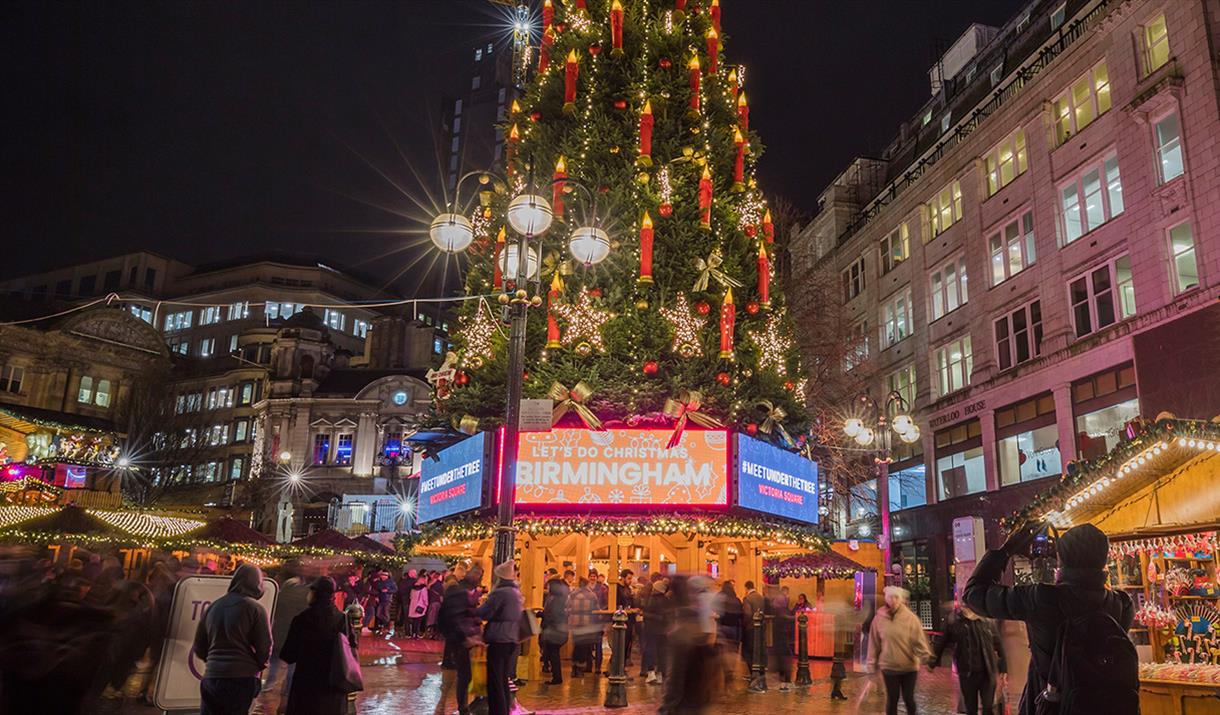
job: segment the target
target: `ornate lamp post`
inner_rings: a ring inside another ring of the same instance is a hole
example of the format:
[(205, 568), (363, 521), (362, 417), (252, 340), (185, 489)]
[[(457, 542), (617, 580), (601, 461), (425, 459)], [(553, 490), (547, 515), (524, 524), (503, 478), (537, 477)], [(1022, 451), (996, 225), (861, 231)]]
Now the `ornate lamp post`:
[[(500, 564), (513, 558), (515, 541), (514, 515), (514, 493), (518, 452), (518, 436), (523, 379), (528, 308), (540, 306), (543, 298), (537, 293), (531, 297), (524, 286), (537, 281), (540, 262), (540, 243), (553, 224), (554, 214), (550, 201), (533, 189), (532, 179), (524, 191), (509, 201), (504, 218), (513, 233), (513, 239), (505, 245), (500, 261), (506, 284), (512, 279), (516, 290), (500, 294), (500, 303), (507, 305), (510, 325), (503, 462), (498, 491), (500, 496), (493, 564)], [(550, 185), (572, 185), (583, 190), (589, 201), (592, 222), (579, 224), (570, 234), (568, 248), (573, 257), (586, 266), (605, 260), (610, 250), (610, 238), (597, 219), (596, 198), (586, 185), (575, 179), (564, 177), (553, 180)], [(453, 204), (432, 221), (430, 235), (433, 242), (443, 252), (458, 253), (470, 246), (474, 238), (472, 224), (454, 208), (462, 182), (473, 175), (485, 186), (493, 180), (489, 171), (467, 173), (456, 184)]]
[(877, 481), (877, 494), (881, 524), (881, 540), (884, 573), (883, 580), (888, 577), (891, 561), (891, 527), (889, 495), (889, 465), (892, 460), (892, 436), (896, 434), (902, 442), (908, 444), (916, 442), (920, 437), (920, 431), (908, 412), (909, 406), (898, 391), (891, 391), (886, 397), (883, 404), (879, 404), (866, 393), (856, 398), (854, 414), (859, 415), (850, 417), (844, 421), (843, 432), (862, 447), (872, 448)]

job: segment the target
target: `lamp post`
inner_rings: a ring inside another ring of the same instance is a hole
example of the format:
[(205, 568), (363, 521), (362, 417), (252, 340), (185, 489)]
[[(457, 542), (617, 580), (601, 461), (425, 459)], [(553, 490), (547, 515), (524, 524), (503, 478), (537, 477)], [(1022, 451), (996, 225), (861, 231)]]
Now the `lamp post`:
[(889, 465), (892, 460), (892, 436), (897, 435), (902, 442), (908, 444), (916, 442), (920, 437), (920, 431), (908, 412), (909, 406), (898, 391), (891, 391), (880, 405), (867, 394), (861, 394), (855, 401), (856, 405), (852, 416), (845, 420), (843, 428), (844, 433), (862, 447), (869, 448), (875, 446), (874, 456), (877, 484), (876, 491), (881, 522), (881, 540), (883, 563), (883, 585), (888, 576), (891, 562), (891, 521), (889, 498)]
[[(493, 553), (493, 564), (497, 565), (513, 558), (515, 542), (515, 505), (514, 494), (518, 453), (518, 438), (525, 355), (528, 308), (542, 305), (541, 294), (530, 295), (524, 286), (537, 280), (541, 253), (537, 245), (552, 226), (554, 215), (550, 202), (533, 188), (531, 179), (524, 191), (509, 201), (504, 217), (514, 236), (505, 246), (501, 260), (506, 284), (513, 277), (514, 290), (500, 295), (499, 301), (507, 307), (510, 325), (506, 403), (502, 470), (499, 474), (496, 536)], [(605, 260), (610, 248), (609, 237), (598, 221), (595, 195), (580, 180), (564, 177), (553, 180), (550, 185), (571, 185), (582, 189), (588, 198), (592, 222), (579, 224), (570, 235), (568, 247), (573, 257), (586, 266)], [(473, 241), (473, 227), (468, 219), (456, 211), (457, 196), (463, 181), (476, 175), (484, 187), (492, 181), (492, 173), (485, 171), (467, 173), (457, 182), (453, 203), (431, 223), (430, 237), (438, 248), (448, 253), (464, 251)]]

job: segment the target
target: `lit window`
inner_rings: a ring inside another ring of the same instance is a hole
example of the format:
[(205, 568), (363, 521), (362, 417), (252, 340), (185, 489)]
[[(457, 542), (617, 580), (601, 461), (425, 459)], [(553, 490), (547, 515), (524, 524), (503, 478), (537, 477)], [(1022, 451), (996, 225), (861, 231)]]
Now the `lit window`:
[(0, 391), (16, 394), (20, 394), (24, 377), (24, 367), (9, 365), (5, 365), (2, 371), (0, 371)]
[(909, 257), (910, 246), (908, 225), (903, 223), (880, 241), (880, 255), (882, 270), (882, 274), (887, 273)]
[(249, 430), (249, 421), (245, 419), (238, 420), (233, 423), (233, 441), (236, 443), (241, 443), (247, 441)]
[(1050, 19), (1050, 29), (1053, 31), (1059, 29), (1064, 23), (1066, 19), (1066, 3), (1061, 3), (1052, 13)]
[(233, 457), (230, 462), (229, 480), (239, 480), (243, 477), (245, 459), (242, 457)]
[(369, 323), (367, 321), (360, 319), (355, 319), (353, 322), (353, 334), (357, 337), (362, 338), (366, 338), (369, 327)]
[(1061, 458), (1058, 446), (1058, 427), (1054, 423), (1000, 439), (997, 443), (997, 456), (1001, 484), (1005, 486), (1018, 483), (1057, 475), (1061, 473)]
[(246, 301), (231, 304), (228, 306), (227, 319), (230, 320), (235, 320), (247, 318), (249, 315), (249, 303)]
[(1166, 116), (1155, 123), (1154, 128), (1160, 171), (1160, 178), (1161, 184), (1167, 182), (1182, 174), (1184, 170), (1184, 165), (1180, 139), (1180, 132), (1178, 115), (1174, 113)]
[(1077, 451), (1079, 459), (1096, 459), (1106, 454), (1120, 443), (1127, 424), (1140, 416), (1139, 401), (1137, 397), (1132, 399), (1077, 416), (1076, 420), (1077, 442)]
[(943, 188), (926, 206), (928, 213), (928, 229), (925, 233), (925, 239), (929, 239), (945, 231), (954, 223), (962, 218), (962, 195), (959, 181), (955, 180)]
[(312, 464), (319, 465), (325, 464), (328, 458), (330, 449), (330, 439), (329, 434), (315, 434)]
[(1040, 305), (1040, 301), (1036, 300), (1000, 318), (994, 324), (996, 347), (996, 352), (1000, 370), (1004, 370), (1023, 363), (1040, 355), (1043, 332)]
[(1198, 286), (1198, 270), (1192, 229), (1190, 223), (1184, 223), (1169, 229), (1170, 252), (1172, 260), (1175, 293), (1181, 293), (1192, 289)]
[(916, 373), (915, 364), (912, 363), (888, 375), (887, 382), (888, 390), (899, 394), (905, 401), (909, 409), (914, 406), (916, 391)]
[(890, 347), (911, 335), (913, 324), (911, 291), (909, 287), (900, 291), (883, 304), (881, 334), (882, 350)]
[(1101, 165), (1092, 165), (1071, 182), (1060, 187), (1060, 205), (1065, 244), (1072, 242), (1118, 215), (1124, 210), (1120, 172), (1116, 155), (1109, 155)]
[(221, 306), (208, 306), (200, 310), (200, 316), (199, 325), (207, 325), (216, 323), (221, 320)]
[(1057, 145), (1083, 130), (1099, 116), (1109, 110), (1111, 105), (1110, 88), (1107, 65), (1103, 61), (1074, 83), (1053, 102), (1052, 109), (1055, 125), (1055, 136)]
[(1169, 58), (1170, 49), (1169, 47), (1167, 27), (1164, 15), (1160, 14), (1141, 29), (1141, 46), (1143, 57), (1143, 67), (1145, 76), (1166, 64)]
[(987, 189), (989, 198), (1027, 170), (1027, 155), (1025, 137), (1023, 129), (1019, 129), (987, 154), (985, 161), (987, 176)]
[(137, 305), (130, 305), (129, 308), (130, 312), (136, 317), (147, 323), (152, 323), (152, 312), (150, 309)]
[(852, 327), (848, 340), (848, 346), (844, 358), (844, 370), (849, 371), (869, 359), (868, 321), (866, 320), (858, 323)]
[(238, 388), (238, 404), (243, 405), (249, 405), (253, 402), (255, 390), (255, 384), (252, 382), (242, 382)]
[(93, 400), (94, 379), (90, 376), (82, 376), (80, 380), (78, 391), (78, 402), (85, 404), (91, 404)]
[(931, 123), (933, 114), (931, 107), (924, 114), (921, 119), (921, 126), (926, 126)]
[(185, 311), (183, 312), (172, 313), (166, 315), (164, 326), (165, 331), (180, 330), (190, 328), (192, 324), (193, 311)]
[(931, 301), (930, 322), (938, 320), (967, 302), (968, 298), (968, 290), (967, 275), (964, 256), (959, 256), (933, 272), (930, 279)]
[(997, 285), (1020, 272), (1034, 263), (1036, 256), (1032, 211), (1027, 212), (1005, 224), (995, 233), (990, 236), (989, 242), (992, 277), (992, 286)]
[(937, 458), (936, 465), (940, 487), (940, 496), (942, 500), (979, 492), (985, 489), (985, 477), (982, 447), (975, 447), (965, 451)]
[(1129, 256), (1123, 256), (1071, 280), (1068, 285), (1072, 319), (1076, 337), (1082, 337), (1133, 315), (1135, 311), (1135, 305)]
[(324, 314), (324, 321), (327, 326), (334, 330), (343, 330), (345, 323), (345, 314), (339, 311), (326, 308)]
[(969, 385), (973, 366), (970, 336), (964, 336), (935, 349), (933, 355), (933, 366), (936, 379), (935, 389), (938, 398), (961, 389)]
[(350, 433), (338, 435), (337, 442), (335, 460), (336, 464), (346, 466), (352, 464), (352, 443), (353, 435)]
[(97, 382), (94, 398), (94, 404), (99, 407), (108, 408), (111, 403), (111, 381), (106, 379), (100, 379)]
[(865, 256), (860, 256), (857, 260), (852, 263), (848, 268), (843, 271), (842, 278), (845, 302), (849, 301), (859, 295), (865, 289)]
[(941, 117), (941, 134), (946, 133), (949, 129), (951, 125), (951, 114), (952, 113), (948, 112)]
[(215, 351), (215, 338), (202, 338), (199, 343), (199, 350), (198, 352), (199, 356), (204, 358), (211, 357)]

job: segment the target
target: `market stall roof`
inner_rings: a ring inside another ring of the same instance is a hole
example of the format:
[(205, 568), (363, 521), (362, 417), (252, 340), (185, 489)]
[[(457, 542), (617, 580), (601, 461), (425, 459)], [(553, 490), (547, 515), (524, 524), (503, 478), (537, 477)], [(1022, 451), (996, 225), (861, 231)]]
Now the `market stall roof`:
[[(1046, 519), (1060, 528), (1095, 521), (1146, 491), (1150, 492), (1189, 473), (1215, 473), (1220, 470), (1220, 422), (1167, 418), (1159, 420), (1136, 436), (1123, 442), (1098, 460), (1073, 463), (1062, 480), (1008, 520), (1010, 527), (1031, 520)], [(1217, 499), (1210, 494), (1218, 490), (1210, 489), (1198, 494), (1200, 498)]]
[(358, 542), (333, 529), (327, 528), (292, 542), (293, 546), (322, 548), (335, 550), (352, 551), (363, 550)]
[(12, 528), (22, 534), (79, 534), (109, 536), (121, 536), (139, 538), (161, 538), (176, 537), (202, 526), (202, 522), (192, 519), (164, 516), (134, 511), (93, 509), (70, 505), (58, 508), (11, 505), (0, 507), (0, 528)]
[(30, 434), (42, 429), (55, 429), (65, 431), (107, 433), (117, 433), (117, 428), (111, 421), (96, 417), (31, 407), (4, 404), (0, 406), (0, 426), (6, 427), (23, 434)]
[(115, 535), (124, 535), (123, 531), (116, 526), (95, 516), (84, 508), (68, 505), (48, 514), (43, 515), (21, 523), (19, 528), (28, 532), (49, 532), (69, 534)]
[(212, 539), (233, 544), (250, 544), (269, 545), (273, 543), (272, 539), (237, 520), (227, 516), (210, 520), (204, 524), (202, 528), (190, 534), (191, 537)]
[(764, 565), (764, 574), (770, 577), (835, 579), (852, 579), (856, 573), (876, 571), (873, 567), (864, 566), (834, 551), (828, 551), (824, 553), (799, 555)]
[(357, 547), (373, 553), (392, 554), (397, 553), (391, 548), (365, 535), (360, 535), (351, 540), (357, 544)]

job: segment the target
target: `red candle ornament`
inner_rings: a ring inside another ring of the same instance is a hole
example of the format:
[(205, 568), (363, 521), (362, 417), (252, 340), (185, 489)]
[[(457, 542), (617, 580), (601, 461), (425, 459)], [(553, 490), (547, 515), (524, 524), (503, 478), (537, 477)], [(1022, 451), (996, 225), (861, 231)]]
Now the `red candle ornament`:
[(696, 115), (699, 113), (700, 103), (700, 91), (701, 81), (700, 64), (697, 56), (693, 56), (688, 64), (689, 73), (690, 95), (690, 113)]
[(738, 113), (739, 127), (742, 132), (748, 132), (749, 124), (749, 108), (745, 92), (741, 92), (737, 100), (737, 109)]
[(610, 17), (612, 44), (611, 56), (618, 57), (623, 55), (623, 9), (619, 0), (613, 0), (610, 12)]
[(502, 264), (502, 252), (505, 248), (506, 244), (506, 232), (504, 227), (501, 227), (498, 233), (496, 241), (496, 246), (493, 257), (494, 268), (493, 269), (493, 287), (498, 290), (503, 287)]
[(709, 168), (705, 166), (703, 172), (698, 188), (698, 197), (699, 207), (701, 211), (700, 227), (705, 230), (710, 230), (711, 209), (713, 198), (713, 187)]
[(718, 34), (721, 30), (721, 10), (719, 0), (712, 0), (709, 10), (709, 12), (712, 22), (713, 28)]
[(639, 131), (639, 155), (637, 161), (638, 165), (647, 167), (652, 165), (651, 152), (652, 133), (654, 124), (654, 119), (651, 107), (650, 101), (646, 101), (641, 113)]
[(555, 41), (555, 33), (552, 25), (546, 24), (541, 37), (539, 51), (538, 74), (544, 74), (550, 65), (550, 58), (551, 48)]
[(577, 82), (579, 71), (579, 67), (577, 57), (574, 50), (570, 50), (566, 60), (565, 73), (565, 87), (563, 111), (566, 113), (574, 113), (576, 109), (575, 105)]
[(708, 65), (707, 72), (710, 76), (716, 74), (718, 66), (719, 33), (716, 28), (709, 28), (706, 38), (706, 45), (708, 57)]
[(758, 276), (758, 293), (761, 304), (764, 309), (769, 309), (771, 304), (769, 297), (770, 271), (770, 265), (765, 242), (760, 242), (757, 262)]
[(516, 123), (511, 126), (506, 145), (505, 152), (506, 172), (509, 177), (513, 177), (514, 171), (513, 160), (514, 160), (516, 148), (520, 140), (520, 132)]
[(564, 202), (563, 197), (567, 176), (565, 158), (561, 155), (558, 160), (556, 166), (553, 176), (552, 187), (552, 201), (553, 215), (555, 218), (562, 219), (564, 215)]
[(720, 312), (720, 345), (719, 358), (724, 359), (732, 359), (734, 347), (733, 340), (736, 312), (731, 288), (727, 288)]
[(552, 25), (554, 20), (554, 9), (552, 0), (544, 0), (542, 8), (542, 23), (544, 27)]
[(684, 19), (686, 6), (687, 6), (687, 0), (675, 0), (674, 5), (675, 15), (674, 19), (680, 23)]
[(734, 178), (732, 191), (737, 193), (745, 191), (744, 176), (744, 158), (746, 147), (745, 139), (739, 128), (734, 127), (734, 139), (736, 147), (736, 154), (734, 166)]
[(557, 271), (554, 275), (548, 292), (547, 305), (547, 349), (557, 349), (562, 347), (560, 328), (554, 314), (554, 307), (564, 287), (562, 279)]
[(652, 269), (652, 260), (654, 233), (653, 223), (647, 211), (645, 211), (641, 220), (640, 237), (640, 273), (637, 283), (642, 284), (653, 284)]
[(774, 244), (774, 227), (769, 209), (766, 209), (764, 215), (762, 224), (764, 237), (768, 244)]

